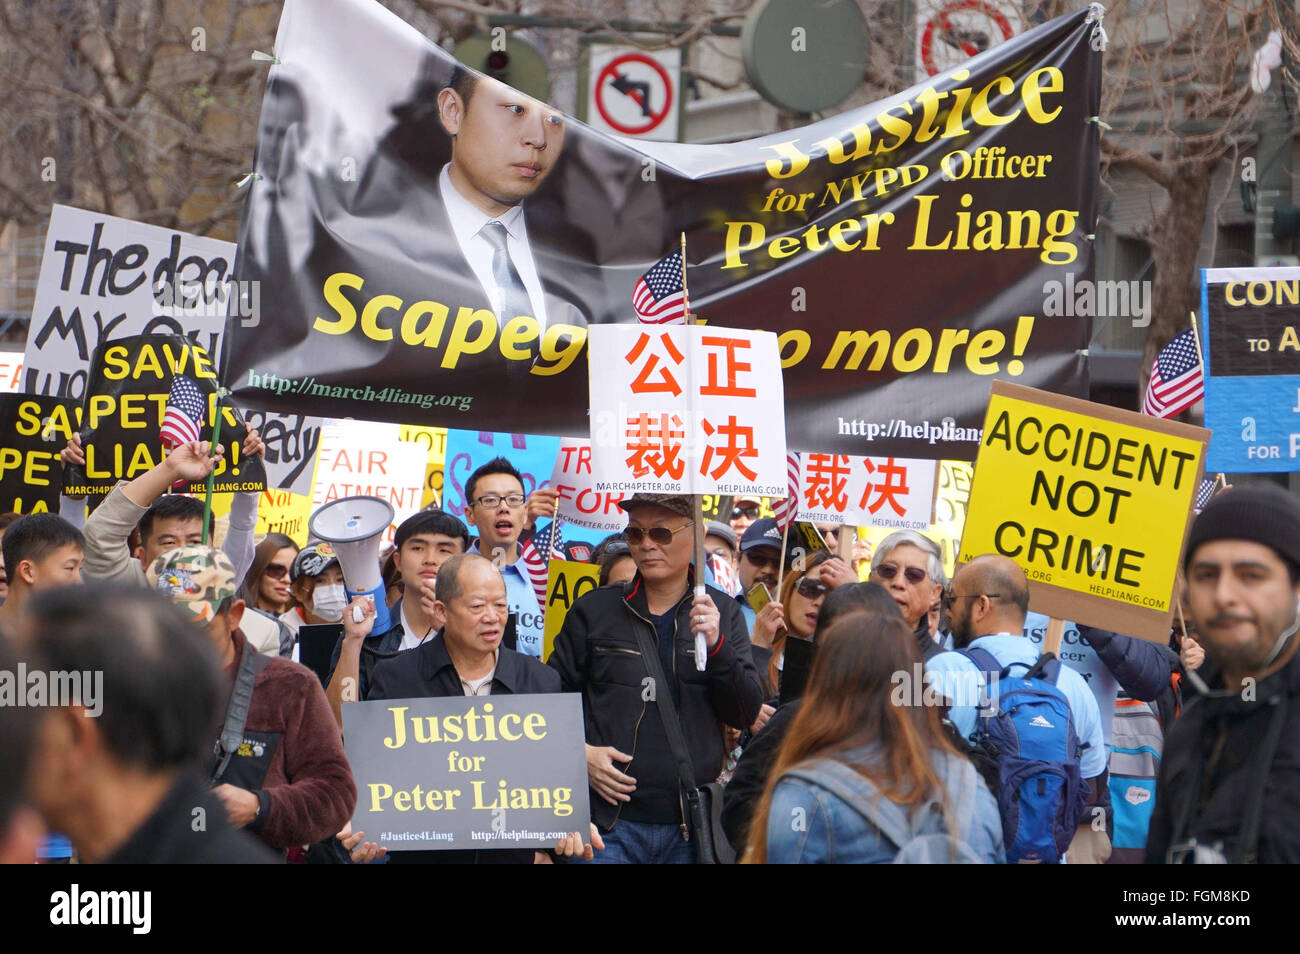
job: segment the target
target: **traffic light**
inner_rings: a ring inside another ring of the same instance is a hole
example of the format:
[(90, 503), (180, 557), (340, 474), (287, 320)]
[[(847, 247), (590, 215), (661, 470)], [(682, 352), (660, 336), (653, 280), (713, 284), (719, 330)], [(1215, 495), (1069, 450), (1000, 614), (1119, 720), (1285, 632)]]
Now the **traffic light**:
[(468, 37), (453, 50), (453, 55), (463, 64), (543, 102), (549, 99), (549, 75), (545, 61), (537, 49), (524, 40), (516, 38), (498, 27), (492, 36), (477, 34)]

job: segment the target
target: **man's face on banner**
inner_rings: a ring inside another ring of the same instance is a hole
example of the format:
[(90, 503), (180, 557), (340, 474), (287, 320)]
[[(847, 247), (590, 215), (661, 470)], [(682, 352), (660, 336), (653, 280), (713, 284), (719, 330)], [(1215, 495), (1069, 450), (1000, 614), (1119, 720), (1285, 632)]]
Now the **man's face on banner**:
[(562, 151), (565, 131), (563, 114), (491, 78), (480, 77), (467, 102), (452, 88), (443, 89), (438, 96), (439, 114), (443, 125), (454, 140), (450, 176), (459, 192), (486, 214), (495, 217), (529, 197), (542, 183)]

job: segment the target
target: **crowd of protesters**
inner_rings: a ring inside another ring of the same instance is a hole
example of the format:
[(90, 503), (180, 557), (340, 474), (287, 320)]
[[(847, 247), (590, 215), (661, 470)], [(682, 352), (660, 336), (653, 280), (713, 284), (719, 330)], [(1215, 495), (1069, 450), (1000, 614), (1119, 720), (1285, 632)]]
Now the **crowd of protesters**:
[[(965, 562), (949, 580), (937, 545), (923, 534), (898, 530), (873, 547), (790, 548), (777, 523), (744, 497), (704, 528), (708, 566), (693, 565), (696, 507), (688, 496), (638, 493), (621, 501), (628, 527), (597, 545), (568, 550), (598, 566), (599, 585), (570, 606), (547, 660), (541, 660), (543, 610), (527, 571), (536, 523), (556, 517), (554, 491), (526, 493), (522, 475), (503, 457), (482, 466), (466, 482), (466, 522), (434, 507), (403, 520), (381, 562), (386, 606), (349, 594), (338, 555), (322, 540), (300, 547), (279, 533), (255, 541), (257, 494), (236, 495), (222, 547), (210, 546), (202, 501), (168, 492), (179, 481), (203, 480), (221, 451), (185, 443), (149, 472), (117, 486), (97, 508), (66, 500), (60, 515), (0, 516), (5, 591), (0, 613), (0, 672), (80, 673), (103, 682), (31, 707), (0, 703), (0, 860), (56, 862), (588, 863), (804, 862), (1284, 862), (1300, 860), (1295, 807), (1300, 738), (1300, 503), (1272, 483), (1228, 489), (1207, 504), (1191, 527), (1168, 645), (1067, 623), (1069, 652), (1046, 653), (1022, 568), (992, 553)], [(548, 850), (411, 851), (350, 827), (358, 790), (342, 741), (343, 707), (356, 700), (558, 692), (581, 694), (592, 818)], [(314, 653), (306, 637), (325, 630), (332, 644)], [(252, 431), (243, 452), (262, 450)], [(63, 459), (81, 457), (74, 439)]]

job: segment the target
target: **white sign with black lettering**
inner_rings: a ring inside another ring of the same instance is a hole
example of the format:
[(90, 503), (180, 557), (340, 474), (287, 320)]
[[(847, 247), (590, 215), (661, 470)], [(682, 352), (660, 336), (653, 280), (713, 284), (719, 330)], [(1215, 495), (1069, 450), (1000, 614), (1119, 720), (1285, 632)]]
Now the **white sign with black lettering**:
[(232, 243), (57, 204), (52, 208), (24, 355), (23, 392), (83, 399), (92, 355), (100, 342), (153, 332), (187, 335), (219, 363), (221, 339), (228, 311), (252, 327), (258, 322), (260, 295), (257, 286), (231, 281), (235, 247)]

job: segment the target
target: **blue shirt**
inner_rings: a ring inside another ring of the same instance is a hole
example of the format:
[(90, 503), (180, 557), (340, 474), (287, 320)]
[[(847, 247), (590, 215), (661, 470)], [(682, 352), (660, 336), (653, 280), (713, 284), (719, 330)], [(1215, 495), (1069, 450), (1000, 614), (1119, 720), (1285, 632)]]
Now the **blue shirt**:
[[(514, 564), (502, 564), (498, 566), (505, 584), (509, 611), (516, 616), (517, 651), (522, 654), (540, 658), (543, 646), (544, 628), (543, 610), (539, 605), (524, 561), (521, 555)], [(477, 553), (491, 559), (491, 555), (483, 553), (479, 548), (480, 541), (476, 537), (468, 552)]]
[[(986, 681), (975, 663), (959, 652), (943, 652), (930, 659), (925, 665), (927, 683), (953, 703), (948, 717), (964, 737), (972, 739), (977, 727), (977, 704)], [(1087, 683), (1079, 673), (1064, 665), (1060, 669), (1057, 685), (1069, 704), (1080, 743), (1085, 745), (1080, 760), (1081, 775), (1085, 778), (1097, 777), (1106, 769), (1108, 756), (1097, 702)], [(1014, 664), (1022, 665), (1027, 671), (1037, 660), (1041, 652), (1030, 640), (1019, 634), (1000, 633), (978, 637), (968, 647), (986, 650), (1005, 668)]]

